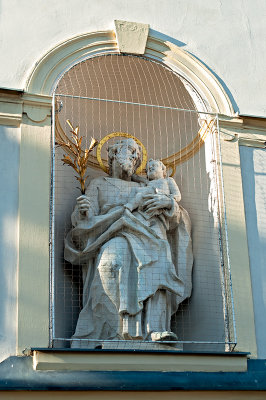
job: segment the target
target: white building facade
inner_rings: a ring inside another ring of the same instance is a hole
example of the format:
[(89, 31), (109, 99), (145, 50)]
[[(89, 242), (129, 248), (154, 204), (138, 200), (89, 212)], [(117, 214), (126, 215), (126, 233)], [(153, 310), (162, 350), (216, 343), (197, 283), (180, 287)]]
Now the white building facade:
[[(155, 1), (109, 1), (90, 2), (80, 0), (36, 2), (32, 0), (14, 1), (2, 1), (0, 13), (2, 58), (0, 69), (0, 90), (1, 182), (2, 194), (0, 202), (1, 235), (0, 252), (1, 299), (0, 316), (0, 357), (6, 372), (10, 358), (23, 355), (28, 359), (32, 357), (35, 368), (61, 370), (53, 359), (56, 353), (37, 350), (51, 347), (51, 295), (52, 289), (51, 266), (51, 142), (53, 123), (53, 93), (60, 80), (69, 69), (88, 59), (107, 55), (136, 54), (149, 61), (155, 61), (166, 67), (186, 82), (195, 104), (199, 101), (199, 110), (217, 115), (221, 140), (221, 159), (223, 166), (222, 189), (226, 211), (226, 234), (230, 263), (234, 310), (233, 322), (236, 330), (237, 342), (230, 359), (223, 368), (210, 368), (210, 360), (199, 361), (202, 367), (197, 371), (186, 358), (184, 371), (215, 373), (221, 370), (227, 373), (241, 371), (246, 374), (234, 390), (266, 390), (265, 385), (255, 384), (255, 377), (249, 372), (247, 358), (254, 360), (266, 360), (266, 299), (265, 295), (266, 275), (264, 256), (266, 241), (265, 203), (266, 163), (266, 82), (265, 75), (266, 53), (265, 30), (266, 4), (259, 0), (254, 3), (247, 1), (196, 1), (191, 4), (183, 0), (160, 3)], [(67, 360), (65, 354), (59, 356), (69, 374), (81, 370), (109, 371), (106, 361)], [(114, 371), (135, 371), (139, 362), (131, 360), (133, 367), (115, 367)], [(194, 390), (215, 390), (217, 376), (213, 376), (213, 387), (192, 386)], [(152, 387), (136, 386), (128, 383), (127, 390), (152, 390)], [(143, 360), (148, 360), (146, 371), (152, 371), (150, 355), (142, 354)], [(232, 375), (223, 389), (233, 388), (235, 379)], [(35, 376), (31, 381), (31, 388), (38, 388), (38, 380)], [(15, 377), (6, 389), (16, 387)], [(45, 388), (47, 378), (43, 378), (39, 387)], [(166, 371), (182, 372), (179, 366)], [(171, 361), (156, 360), (170, 366)], [(80, 385), (81, 389), (90, 389), (89, 385)], [(111, 390), (120, 390), (114, 383)], [(124, 366), (123, 353), (119, 363)], [(64, 378), (60, 384), (63, 389), (65, 384)], [(216, 366), (222, 361), (217, 358)], [(189, 383), (183, 387), (189, 390)], [(262, 368), (260, 374), (266, 373)]]

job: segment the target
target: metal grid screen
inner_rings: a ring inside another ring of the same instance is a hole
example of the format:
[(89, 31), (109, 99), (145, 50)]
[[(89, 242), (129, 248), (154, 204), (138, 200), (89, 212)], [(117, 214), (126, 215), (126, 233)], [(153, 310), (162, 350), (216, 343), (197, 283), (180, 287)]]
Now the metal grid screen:
[[(161, 65), (139, 57), (115, 55), (106, 55), (81, 62), (68, 71), (59, 82), (54, 95), (54, 131), (52, 147), (53, 155), (53, 172), (51, 214), (51, 325), (50, 329), (51, 345), (55, 347), (75, 347), (73, 338), (83, 301), (83, 285), (82, 266), (71, 264), (64, 259), (64, 240), (71, 227), (71, 216), (80, 192), (72, 169), (62, 163), (63, 149), (56, 146), (58, 138), (66, 140), (69, 135), (69, 126), (66, 121), (70, 120), (73, 126), (79, 126), (84, 145), (88, 146), (92, 136), (98, 140), (113, 132), (123, 132), (131, 134), (139, 140), (147, 150), (148, 158), (163, 160), (167, 167), (167, 173), (172, 175), (180, 190), (182, 197), (179, 204), (187, 210), (191, 220), (193, 254), (192, 295), (180, 304), (178, 310), (171, 317), (171, 331), (175, 332), (178, 338), (177, 342), (171, 345), (186, 350), (204, 350), (217, 351), (230, 350), (236, 342), (232, 293), (227, 243), (226, 216), (223, 195), (223, 185), (219, 143), (219, 136), (216, 114), (196, 111), (197, 98), (188, 92), (186, 82), (171, 71)], [(151, 348), (149, 341), (137, 341), (119, 340), (84, 339), (79, 340), (79, 347), (88, 348)], [(89, 176), (88, 183), (93, 179), (100, 176), (108, 176), (98, 167), (95, 150), (88, 171)], [(102, 148), (102, 159), (107, 159), (107, 147), (116, 139), (110, 139)]]

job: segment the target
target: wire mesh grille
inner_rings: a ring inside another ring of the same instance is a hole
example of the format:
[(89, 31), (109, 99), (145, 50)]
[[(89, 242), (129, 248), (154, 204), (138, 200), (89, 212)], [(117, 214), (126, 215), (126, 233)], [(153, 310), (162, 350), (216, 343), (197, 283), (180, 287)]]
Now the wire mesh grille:
[[(64, 260), (64, 239), (71, 228), (71, 216), (80, 192), (72, 170), (62, 164), (63, 149), (54, 146), (59, 135), (69, 135), (69, 127), (66, 122), (68, 118), (74, 126), (79, 126), (85, 143), (88, 147), (91, 136), (99, 140), (112, 132), (125, 132), (131, 134), (140, 140), (147, 150), (149, 158), (164, 160), (169, 163), (168, 174), (172, 174), (182, 194), (181, 204), (187, 211), (191, 220), (194, 263), (193, 268), (193, 288), (191, 297), (182, 302), (171, 319), (171, 330), (177, 334), (178, 340), (176, 346), (181, 345), (184, 350), (201, 350), (220, 351), (227, 350), (235, 343), (234, 316), (227, 242), (226, 219), (223, 195), (223, 188), (217, 120), (215, 115), (198, 112), (194, 103), (184, 84), (178, 76), (163, 66), (139, 57), (114, 55), (94, 58), (81, 63), (69, 70), (60, 81), (55, 92), (54, 122), (55, 142), (53, 146), (52, 248), (51, 255), (52, 272), (51, 297), (51, 344), (56, 347), (69, 347), (73, 340), (73, 336), (82, 307), (83, 283), (82, 268)], [(131, 348), (151, 349), (150, 342), (121, 340), (104, 341), (84, 339), (83, 344), (78, 346), (86, 348), (101, 346), (105, 348)], [(88, 173), (89, 179), (88, 183), (97, 177), (106, 175), (98, 166), (94, 153)], [(112, 144), (111, 140), (102, 147), (102, 158), (107, 159), (107, 145)]]

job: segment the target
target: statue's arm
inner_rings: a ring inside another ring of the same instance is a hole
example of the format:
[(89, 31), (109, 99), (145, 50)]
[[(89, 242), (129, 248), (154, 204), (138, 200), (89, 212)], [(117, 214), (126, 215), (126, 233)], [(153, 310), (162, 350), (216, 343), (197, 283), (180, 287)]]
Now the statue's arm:
[(170, 192), (170, 196), (177, 202), (180, 202), (181, 198), (181, 193), (174, 179), (170, 177), (168, 179), (168, 184)]
[(172, 199), (171, 197), (171, 206), (169, 208), (165, 208), (163, 209), (163, 213), (165, 216), (170, 218), (178, 216), (180, 212), (180, 209), (178, 204), (173, 197)]
[(131, 211), (133, 211), (139, 207), (141, 205), (142, 205), (143, 200), (143, 196), (148, 193), (152, 189), (145, 187), (136, 187), (138, 188), (133, 188), (131, 191), (129, 200), (128, 202), (125, 206), (125, 208), (127, 208)]
[(180, 211), (180, 209), (178, 203), (181, 199), (181, 194), (179, 189), (174, 179), (170, 177), (166, 180), (168, 180), (169, 191), (170, 191), (171, 207), (163, 209), (163, 212), (166, 217), (170, 218), (175, 217), (173, 218), (179, 217)]
[(152, 216), (156, 210), (161, 209), (164, 215), (169, 218), (179, 218), (180, 213), (180, 209), (178, 203), (181, 199), (181, 194), (179, 189), (174, 179), (169, 177), (170, 178), (166, 178), (169, 189), (169, 194), (160, 193), (156, 194), (148, 194), (143, 196), (144, 201), (143, 206), (147, 208), (146, 212)]
[(99, 214), (99, 182), (97, 178), (93, 179), (86, 190), (85, 195), (79, 196), (77, 199), (77, 203), (71, 216), (71, 219), (73, 227), (77, 226), (78, 223), (88, 220), (93, 216)]
[(125, 204), (125, 208), (130, 209), (128, 210), (132, 211), (139, 206), (139, 199), (137, 195), (137, 188), (133, 188), (130, 193), (129, 199), (127, 203)]

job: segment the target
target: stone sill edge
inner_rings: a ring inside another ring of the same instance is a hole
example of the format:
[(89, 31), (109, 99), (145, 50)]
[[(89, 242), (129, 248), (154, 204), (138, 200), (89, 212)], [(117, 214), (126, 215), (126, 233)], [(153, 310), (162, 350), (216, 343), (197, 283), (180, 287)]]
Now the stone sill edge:
[(96, 371), (135, 371), (140, 372), (144, 371), (163, 372), (243, 372), (247, 371), (247, 354), (245, 353), (231, 355), (224, 353), (220, 354), (208, 353), (196, 353), (192, 352), (188, 353), (181, 352), (127, 351), (106, 351), (99, 350), (85, 351), (68, 351), (64, 351), (56, 350), (57, 351), (45, 350), (46, 351), (36, 350), (32, 351), (33, 370), (52, 371), (85, 371), (89, 372)]
[(250, 353), (248, 352), (241, 352), (235, 351), (229, 352), (223, 352), (201, 351), (187, 351), (179, 350), (181, 351), (173, 350), (152, 350), (120, 349), (84, 349), (76, 348), (78, 349), (70, 348), (45, 348), (33, 347), (29, 350), (32, 352), (35, 351), (51, 353), (61, 352), (70, 353), (80, 352), (83, 353), (131, 353), (164, 354), (187, 355), (191, 355), (222, 356), (236, 356), (249, 357)]

